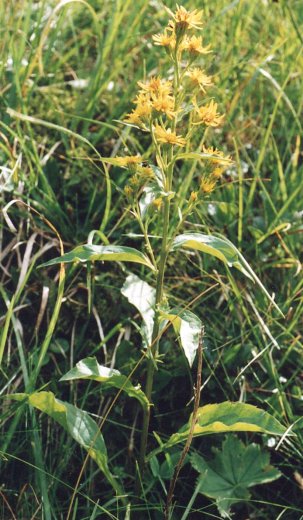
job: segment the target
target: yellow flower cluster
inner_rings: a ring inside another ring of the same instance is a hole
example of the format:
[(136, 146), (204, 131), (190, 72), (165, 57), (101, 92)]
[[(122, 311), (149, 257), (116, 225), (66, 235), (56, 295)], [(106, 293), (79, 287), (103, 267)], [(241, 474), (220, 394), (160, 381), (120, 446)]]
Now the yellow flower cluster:
[[(206, 102), (202, 100), (208, 88), (213, 85), (213, 78), (207, 74), (203, 67), (196, 66), (198, 58), (211, 52), (209, 45), (204, 45), (202, 36), (193, 34), (192, 30), (200, 30), (203, 26), (203, 11), (199, 10), (188, 11), (185, 7), (177, 5), (175, 13), (165, 8), (170, 16), (170, 20), (163, 32), (152, 36), (154, 45), (163, 47), (169, 56), (173, 66), (174, 76), (173, 81), (163, 79), (159, 76), (153, 76), (146, 81), (138, 81), (139, 90), (134, 102), (135, 108), (125, 117), (125, 122), (135, 125), (146, 131), (151, 132), (156, 148), (158, 165), (164, 168), (168, 157), (172, 158), (175, 152), (173, 147), (183, 148), (187, 145), (194, 134), (193, 129), (195, 125), (205, 129), (218, 127), (222, 123), (224, 116), (218, 109), (218, 105), (212, 98)], [(223, 175), (226, 168), (231, 162), (230, 156), (225, 156), (222, 151), (212, 148), (203, 147), (203, 174), (198, 190), (191, 193), (189, 201), (190, 207), (197, 203), (200, 193), (208, 194), (213, 191), (219, 178)], [(126, 158), (120, 158), (121, 165), (135, 172), (130, 182), (130, 186), (126, 189), (128, 198), (134, 193), (135, 188), (142, 186), (143, 178), (147, 181), (155, 176), (152, 169), (148, 174), (148, 167), (142, 166), (142, 159), (133, 156)], [(154, 203), (158, 210), (161, 206), (161, 199)]]
[(189, 52), (191, 62), (200, 55), (211, 52), (209, 46), (203, 48), (201, 36), (187, 36), (186, 31), (193, 29), (202, 29), (202, 24), (201, 20), (203, 12), (195, 10), (191, 12), (186, 10), (183, 6), (177, 6), (176, 13), (172, 13), (168, 8), (167, 10), (170, 14), (172, 18), (162, 34), (160, 33), (152, 36), (155, 45), (163, 46), (170, 55), (173, 52), (177, 52), (180, 58), (183, 51)]
[(167, 116), (167, 118), (171, 119), (176, 115), (175, 108), (175, 100), (172, 94), (172, 82), (164, 80), (158, 77), (152, 77), (148, 82), (138, 82), (140, 89), (138, 95), (134, 101), (136, 108), (129, 114), (127, 116), (125, 120), (126, 122), (136, 124), (144, 127), (148, 127), (150, 119), (154, 119), (160, 116)]
[(199, 191), (192, 192), (189, 199), (189, 209), (199, 200), (199, 195), (203, 194), (206, 195), (210, 194), (215, 188), (217, 184), (218, 179), (220, 179), (224, 172), (226, 168), (232, 164), (231, 158), (229, 155), (225, 156), (223, 151), (219, 150), (216, 148), (203, 146), (203, 153), (207, 155), (206, 160), (204, 163), (204, 174), (200, 180), (199, 187)]
[(152, 167), (143, 165), (143, 160), (142, 156), (138, 155), (134, 156), (130, 155), (128, 156), (120, 157), (116, 157), (113, 159), (111, 159), (111, 163), (122, 168), (129, 170), (132, 174), (128, 184), (124, 187), (124, 194), (130, 203), (134, 202), (138, 196), (142, 193), (144, 186), (155, 178), (155, 174)]
[(223, 151), (219, 150), (216, 148), (203, 146), (203, 153), (208, 155), (205, 169), (206, 171), (202, 178), (200, 182), (200, 191), (205, 194), (211, 193), (215, 188), (218, 180), (223, 174), (226, 168), (232, 164), (231, 158), (229, 155), (225, 156)]

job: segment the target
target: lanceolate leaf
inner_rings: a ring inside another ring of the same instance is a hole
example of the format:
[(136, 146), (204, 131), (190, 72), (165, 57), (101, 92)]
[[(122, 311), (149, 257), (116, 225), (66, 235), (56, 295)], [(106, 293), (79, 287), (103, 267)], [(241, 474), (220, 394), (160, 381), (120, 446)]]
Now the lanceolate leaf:
[(264, 484), (275, 480), (281, 476), (281, 473), (269, 464), (270, 460), (269, 453), (261, 450), (259, 445), (253, 444), (246, 446), (236, 437), (229, 435), (222, 444), (222, 451), (215, 450), (215, 457), (211, 460), (207, 461), (196, 453), (193, 453), (190, 458), (192, 466), (200, 473), (197, 485), (201, 493), (211, 498), (215, 498), (219, 511), (223, 517), (229, 517), (230, 506), (240, 500), (247, 500), (251, 497), (248, 488), (258, 484)]
[(9, 398), (19, 401), (25, 401), (30, 405), (39, 410), (47, 414), (62, 426), (89, 454), (95, 461), (106, 478), (116, 491), (121, 495), (121, 490), (114, 477), (109, 470), (107, 452), (104, 440), (96, 422), (92, 419), (88, 413), (68, 403), (56, 399), (52, 392), (43, 391), (30, 394), (21, 393), (9, 395)]
[[(218, 258), (229, 266), (238, 268), (239, 270), (243, 271), (243, 267), (239, 259), (239, 253), (235, 246), (225, 239), (209, 235), (197, 233), (188, 233), (176, 237), (171, 248), (175, 250), (182, 248), (185, 249), (197, 250), (209, 254)], [(244, 268), (244, 273), (251, 278), (251, 277)]]
[(231, 162), (230, 159), (214, 154), (203, 153), (197, 152), (186, 152), (184, 153), (179, 153), (174, 160), (191, 160), (189, 159), (196, 160), (201, 160), (205, 159), (208, 160), (212, 160), (216, 159), (220, 160), (220, 163), (228, 165)]
[(165, 311), (161, 310), (160, 315), (162, 319), (168, 320), (171, 322), (176, 333), (180, 338), (180, 342), (190, 366), (192, 366), (196, 353), (199, 344), (199, 340), (202, 326), (202, 322), (195, 314), (188, 310), (173, 309)]
[(219, 237), (197, 233), (187, 233), (176, 237), (172, 245), (172, 250), (187, 249), (200, 251), (216, 257), (230, 267), (234, 267), (241, 271), (246, 276), (256, 283), (278, 311), (283, 317), (283, 314), (271, 296), (238, 249), (226, 238)]
[(142, 334), (147, 345), (151, 343), (154, 323), (154, 314), (155, 297), (156, 291), (146, 282), (137, 277), (136, 275), (130, 274), (126, 279), (121, 291), (131, 304), (135, 306), (140, 313), (142, 317), (144, 324), (142, 328)]
[(154, 268), (148, 257), (139, 251), (133, 248), (124, 246), (114, 246), (88, 245), (84, 245), (78, 246), (70, 252), (49, 261), (43, 264), (39, 267), (44, 267), (64, 263), (68, 263), (76, 261), (84, 262), (103, 261), (132, 262), (142, 264), (154, 270)]
[[(219, 404), (210, 404), (199, 408), (196, 425), (194, 427), (194, 436), (198, 436), (216, 433), (220, 433), (234, 431), (244, 431), (259, 432), (274, 435), (283, 435), (287, 429), (281, 423), (268, 413), (261, 409), (249, 404), (236, 402), (236, 403), (227, 401)], [(185, 425), (176, 433), (172, 435), (162, 448), (169, 448), (178, 443), (186, 440), (190, 432), (191, 418), (189, 422)]]
[(144, 409), (148, 408), (149, 404), (148, 400), (143, 391), (139, 387), (136, 387), (128, 380), (126, 376), (121, 374), (118, 370), (111, 369), (100, 365), (97, 361), (95, 357), (88, 357), (78, 362), (75, 367), (63, 376), (59, 381), (68, 381), (78, 379), (93, 380), (102, 383), (102, 388), (114, 388), (121, 389), (130, 396), (138, 400)]

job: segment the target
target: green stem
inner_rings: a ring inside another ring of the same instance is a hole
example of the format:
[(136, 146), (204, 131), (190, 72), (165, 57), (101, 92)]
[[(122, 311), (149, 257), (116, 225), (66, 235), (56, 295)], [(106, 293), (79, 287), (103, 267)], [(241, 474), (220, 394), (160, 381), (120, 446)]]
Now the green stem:
[[(154, 375), (159, 347), (159, 334), (160, 330), (159, 307), (163, 297), (164, 277), (167, 254), (167, 245), (168, 237), (169, 219), (170, 201), (166, 198), (164, 202), (163, 233), (156, 287), (156, 307), (155, 318), (152, 337), (152, 342), (149, 348), (148, 355), (147, 376), (145, 392), (150, 403), (152, 392)], [(139, 462), (139, 470), (141, 477), (144, 471), (146, 450), (150, 418), (150, 406), (144, 413), (141, 440)], [(141, 483), (137, 477), (136, 487), (136, 491), (139, 491), (138, 487)]]
[(147, 226), (145, 226), (143, 221), (142, 220), (140, 212), (139, 204), (137, 202), (135, 210), (134, 208), (134, 210), (135, 216), (139, 224), (141, 230), (144, 236), (146, 247), (150, 255), (151, 261), (155, 268), (157, 267), (156, 261), (154, 255), (152, 247), (149, 239)]
[[(161, 249), (156, 282), (155, 317), (151, 344), (148, 349), (147, 370), (147, 377), (145, 391), (149, 403), (151, 403), (154, 375), (155, 372), (159, 348), (159, 340), (161, 335), (160, 328), (160, 323), (159, 306), (163, 300), (164, 278), (166, 262), (168, 251), (168, 243), (170, 208), (170, 201), (169, 197), (164, 197), (163, 225), (163, 231)], [(154, 135), (152, 125), (150, 129), (154, 145), (161, 165), (163, 169), (163, 178), (165, 190), (168, 194), (172, 190), (173, 170), (173, 146), (171, 146), (167, 154), (162, 155)], [(139, 495), (140, 487), (140, 476), (144, 474), (146, 452), (150, 418), (150, 406), (144, 413), (140, 447), (139, 464), (139, 473), (137, 477), (135, 490)], [(175, 109), (177, 114), (178, 102), (178, 97), (180, 85), (179, 68), (177, 56), (177, 48), (176, 46), (174, 65), (174, 83)], [(176, 130), (177, 122), (177, 116), (175, 116), (172, 125), (173, 132)]]

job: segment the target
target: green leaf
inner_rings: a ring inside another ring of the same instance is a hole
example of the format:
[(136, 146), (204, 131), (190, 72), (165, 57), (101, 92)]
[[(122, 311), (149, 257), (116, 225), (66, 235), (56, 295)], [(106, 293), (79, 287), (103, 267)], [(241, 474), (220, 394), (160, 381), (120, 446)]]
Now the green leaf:
[(161, 190), (157, 184), (153, 183), (152, 185), (145, 187), (140, 198), (139, 202), (140, 214), (142, 219), (144, 220), (146, 216), (154, 211), (153, 201), (157, 198), (161, 196)]
[[(283, 435), (287, 429), (281, 423), (268, 413), (261, 409), (249, 404), (237, 402), (235, 403), (227, 401), (219, 404), (209, 404), (199, 408), (197, 417), (197, 421), (194, 430), (194, 436), (199, 436), (209, 434), (233, 431), (244, 431), (259, 432), (274, 435)], [(172, 435), (164, 446), (165, 448), (169, 448), (182, 441), (186, 440), (190, 432), (191, 418), (189, 422), (180, 429), (179, 432)]]
[(18, 401), (23, 401), (37, 409), (47, 414), (62, 426), (89, 454), (95, 461), (106, 478), (116, 491), (121, 495), (121, 490), (114, 477), (109, 470), (108, 463), (107, 451), (103, 437), (96, 422), (92, 419), (88, 413), (68, 403), (56, 399), (52, 392), (43, 391), (30, 394), (21, 393), (9, 395), (9, 398)]
[[(172, 250), (177, 250), (181, 248), (197, 250), (209, 254), (218, 258), (230, 267), (235, 267), (242, 271), (243, 271), (239, 258), (239, 253), (235, 246), (232, 245), (228, 240), (210, 235), (208, 235), (197, 233), (190, 233), (186, 234), (180, 235), (175, 238), (172, 246)], [(248, 275), (251, 279), (251, 277), (245, 270), (244, 274)]]
[(241, 271), (246, 276), (256, 283), (282, 316), (284, 316), (280, 309), (243, 256), (240, 252), (228, 239), (199, 233), (187, 233), (176, 237), (172, 245), (172, 250), (177, 250), (181, 248), (200, 251), (211, 255), (219, 259), (229, 267), (234, 267)]
[(149, 405), (148, 399), (140, 387), (136, 387), (130, 382), (126, 376), (121, 374), (118, 370), (111, 369), (103, 366), (98, 363), (95, 357), (88, 357), (78, 362), (75, 367), (63, 376), (59, 381), (67, 381), (79, 379), (98, 381), (102, 383), (103, 388), (115, 388), (122, 389), (130, 397), (132, 397), (138, 400), (144, 409), (147, 409)]
[(135, 306), (140, 313), (142, 317), (144, 324), (141, 330), (146, 345), (150, 344), (152, 340), (152, 335), (154, 323), (154, 313), (155, 297), (156, 291), (148, 283), (143, 281), (137, 276), (131, 273), (126, 279), (121, 291), (121, 292), (128, 300), (131, 304)]
[(178, 160), (191, 160), (189, 159), (196, 160), (204, 160), (202, 159), (210, 160), (219, 159), (222, 164), (224, 163), (227, 165), (231, 164), (230, 163), (230, 159), (224, 158), (218, 155), (214, 154), (203, 153), (197, 152), (183, 152), (185, 153), (180, 153), (175, 157), (174, 162)]
[(222, 451), (215, 450), (215, 457), (211, 460), (207, 461), (196, 453), (193, 453), (190, 458), (191, 464), (200, 474), (197, 485), (201, 493), (211, 498), (215, 498), (220, 514), (224, 517), (229, 517), (230, 509), (231, 505), (240, 501), (250, 499), (250, 494), (248, 488), (258, 484), (264, 484), (277, 479), (281, 476), (281, 473), (269, 464), (270, 460), (269, 453), (261, 450), (259, 445), (253, 444), (246, 446), (238, 439), (235, 436), (229, 435), (222, 444)]
[[(161, 465), (159, 471), (159, 476), (164, 480), (171, 480), (173, 477), (174, 472), (177, 465), (180, 460), (182, 453), (181, 451), (179, 451), (169, 454), (170, 453), (165, 454), (166, 457), (164, 461)], [(184, 463), (185, 465), (188, 461), (188, 456), (186, 456)]]
[(164, 185), (163, 181), (165, 180), (164, 177), (164, 176), (161, 170), (158, 166), (156, 166), (153, 164), (149, 164), (155, 175), (155, 179), (157, 183), (159, 188), (162, 190), (164, 190)]
[(171, 322), (176, 333), (180, 338), (180, 343), (190, 366), (192, 366), (196, 353), (199, 344), (199, 340), (202, 326), (202, 322), (195, 314), (188, 310), (173, 309), (175, 310), (160, 310), (160, 317)]
[[(156, 456), (153, 456), (149, 461), (152, 473), (155, 478), (159, 478), (159, 480), (163, 479), (164, 480), (171, 480), (173, 476), (176, 467), (180, 459), (181, 455), (181, 450), (170, 454), (169, 453), (165, 454), (165, 459), (161, 466)], [(188, 462), (188, 457), (185, 458), (184, 464)]]
[(113, 246), (91, 245), (85, 244), (77, 247), (68, 253), (44, 263), (39, 267), (44, 267), (64, 263), (68, 263), (76, 261), (85, 262), (89, 262), (98, 260), (103, 261), (132, 262), (142, 264), (153, 270), (156, 270), (148, 258), (148, 257), (139, 251), (133, 248), (124, 246)]

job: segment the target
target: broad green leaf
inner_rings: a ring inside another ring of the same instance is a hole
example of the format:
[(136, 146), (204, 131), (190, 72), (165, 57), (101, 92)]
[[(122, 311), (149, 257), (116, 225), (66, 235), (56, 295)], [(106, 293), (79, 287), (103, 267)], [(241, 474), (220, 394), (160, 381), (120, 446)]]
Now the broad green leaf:
[(264, 484), (277, 479), (281, 476), (280, 472), (270, 465), (270, 457), (269, 453), (261, 450), (259, 445), (253, 444), (246, 446), (236, 437), (229, 435), (222, 444), (222, 450), (215, 450), (215, 457), (211, 460), (207, 461), (196, 453), (193, 453), (190, 458), (191, 464), (200, 474), (197, 484), (199, 492), (211, 498), (215, 498), (220, 514), (224, 517), (229, 517), (230, 509), (231, 505), (250, 498), (250, 494), (248, 488), (258, 484)]
[(135, 388), (125, 375), (123, 375), (117, 370), (111, 369), (103, 366), (98, 363), (95, 357), (88, 357), (78, 362), (75, 367), (65, 374), (59, 381), (67, 381), (79, 379), (90, 380), (101, 382), (103, 388), (116, 388), (121, 389), (130, 396), (138, 400), (144, 409), (148, 408), (149, 404), (148, 400), (144, 393), (139, 386)]
[[(242, 271), (243, 271), (243, 267), (240, 262), (238, 250), (228, 240), (210, 235), (208, 235), (197, 233), (189, 233), (187, 234), (180, 235), (175, 238), (172, 246), (172, 250), (177, 250), (181, 248), (195, 250), (212, 255), (218, 258), (230, 267), (235, 267)], [(251, 276), (244, 269), (244, 273), (251, 278)]]
[(88, 413), (68, 403), (56, 399), (52, 392), (41, 391), (31, 394), (20, 393), (18, 394), (12, 394), (8, 397), (17, 401), (24, 401), (35, 408), (47, 414), (62, 426), (89, 454), (95, 461), (109, 482), (118, 493), (121, 494), (121, 490), (118, 484), (108, 468), (108, 462), (107, 451), (103, 437), (96, 422), (92, 419)]
[(278, 306), (243, 256), (240, 252), (228, 239), (199, 233), (187, 233), (176, 237), (172, 245), (172, 250), (177, 250), (181, 248), (200, 251), (216, 257), (230, 267), (234, 267), (241, 271), (246, 276), (256, 283), (278, 311), (283, 317), (283, 314)]
[(190, 366), (192, 366), (196, 353), (199, 344), (199, 340), (202, 326), (202, 322), (195, 314), (188, 310), (173, 309), (175, 310), (160, 310), (160, 317), (171, 322), (176, 333), (180, 338), (180, 342)]
[(130, 274), (126, 279), (121, 291), (121, 292), (128, 300), (131, 304), (135, 306), (140, 313), (142, 317), (144, 324), (142, 328), (142, 334), (146, 344), (149, 345), (151, 342), (154, 323), (154, 314), (155, 297), (156, 291), (148, 283), (143, 281), (134, 274)]
[(124, 246), (114, 246), (108, 245), (104, 246), (100, 245), (93, 245), (85, 244), (77, 247), (68, 253), (44, 263), (39, 267), (44, 267), (64, 263), (68, 263), (76, 261), (84, 262), (103, 261), (132, 262), (142, 264), (154, 270), (154, 267), (146, 255), (133, 248)]
[[(194, 436), (235, 431), (244, 431), (259, 432), (274, 435), (283, 435), (286, 429), (280, 422), (268, 413), (261, 409), (249, 404), (237, 402), (235, 403), (227, 401), (219, 404), (209, 404), (199, 408), (197, 417), (197, 421), (194, 430)], [(182, 441), (186, 440), (190, 432), (191, 418), (189, 422), (180, 429), (179, 432), (172, 435), (164, 446), (166, 449)]]

